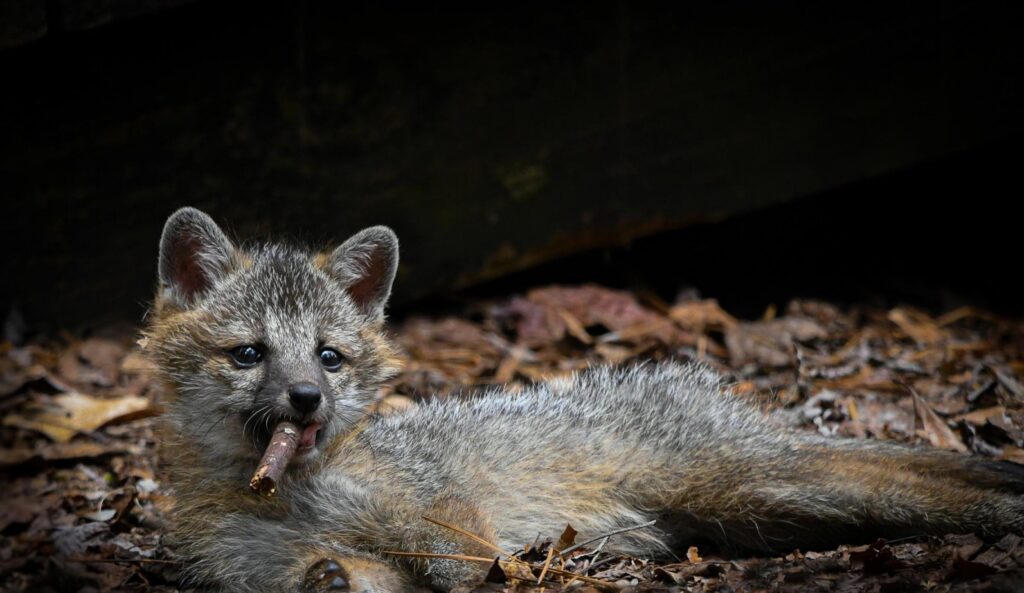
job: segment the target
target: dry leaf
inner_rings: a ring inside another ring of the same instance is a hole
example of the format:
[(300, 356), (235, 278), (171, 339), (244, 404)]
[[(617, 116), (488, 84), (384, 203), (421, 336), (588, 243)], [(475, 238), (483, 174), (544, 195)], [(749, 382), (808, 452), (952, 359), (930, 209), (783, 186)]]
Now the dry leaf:
[(58, 367), (61, 376), (77, 383), (86, 383), (108, 387), (114, 385), (121, 361), (124, 356), (126, 349), (124, 345), (116, 341), (97, 337), (93, 337), (83, 341), (64, 351), (59, 358)]
[(7, 396), (31, 391), (39, 393), (52, 394), (69, 391), (70, 387), (49, 372), (41, 365), (36, 364), (16, 373), (12, 373), (0, 378), (0, 395)]
[(22, 414), (10, 414), (2, 420), (4, 425), (42, 432), (56, 442), (66, 443), (77, 433), (88, 433), (110, 422), (137, 418), (155, 414), (148, 398), (131, 396), (108, 399), (102, 399), (79, 393), (69, 393), (51, 397), (50, 406)]
[(1006, 408), (1002, 406), (994, 406), (975, 410), (969, 413), (958, 415), (953, 419), (957, 421), (965, 421), (976, 426), (983, 426), (988, 423), (990, 418), (1003, 418), (1006, 414)]
[(556, 308), (555, 312), (560, 317), (564, 324), (567, 332), (575, 338), (584, 344), (593, 344), (593, 339), (588, 333), (581, 322), (567, 310), (560, 308)]
[(618, 336), (618, 341), (628, 341), (641, 337), (651, 337), (663, 343), (672, 344), (678, 340), (681, 332), (671, 321), (661, 315), (642, 306), (632, 294), (593, 285), (583, 285), (574, 287), (552, 286), (531, 290), (525, 298), (514, 299), (499, 310), (499, 316), (509, 316), (517, 318), (517, 333), (519, 341), (528, 346), (540, 346), (557, 341), (569, 334), (586, 343), (588, 336), (584, 330), (587, 326), (602, 325)]
[(554, 553), (559, 553), (574, 544), (577, 531), (569, 524), (567, 524), (558, 541), (553, 546)]
[(895, 308), (889, 312), (888, 319), (898, 326), (901, 331), (916, 342), (924, 344), (931, 344), (941, 341), (945, 335), (931, 318), (922, 313), (900, 308)]
[(507, 577), (500, 565), (499, 557), (495, 557), (494, 563), (491, 566), (484, 580), (488, 583), (492, 583), (503, 584), (507, 582)]
[(91, 442), (74, 442), (70, 443), (57, 443), (40, 447), (36, 449), (19, 448), (15, 449), (0, 449), (0, 470), (27, 464), (32, 464), (43, 461), (51, 461), (65, 462), (87, 460), (93, 460), (105, 456), (129, 452), (130, 448), (121, 443), (102, 444)]
[(858, 568), (867, 574), (883, 574), (904, 568), (907, 564), (895, 557), (892, 549), (885, 540), (880, 539), (870, 545), (851, 548), (849, 556), (851, 567)]
[(911, 390), (916, 414), (923, 426), (921, 433), (934, 447), (953, 450), (963, 453), (968, 451), (967, 447), (961, 440), (949, 427), (915, 391)]
[(697, 546), (689, 546), (686, 555), (689, 562), (693, 563), (697, 563), (703, 560), (701, 556), (699, 555)]
[(824, 327), (811, 319), (803, 318), (782, 318), (768, 321), (741, 323), (727, 330), (725, 337), (726, 345), (729, 351), (732, 365), (739, 366), (752, 362), (769, 367), (782, 367), (792, 365), (795, 360), (795, 342), (827, 338), (828, 334)]
[(705, 299), (707, 300), (685, 302), (672, 307), (669, 312), (669, 317), (685, 329), (700, 331), (707, 329), (727, 329), (737, 325), (737, 320), (721, 308), (715, 299)]
[(1018, 400), (1024, 400), (1024, 387), (1011, 373), (1004, 369), (997, 367), (990, 367), (1003, 387)]

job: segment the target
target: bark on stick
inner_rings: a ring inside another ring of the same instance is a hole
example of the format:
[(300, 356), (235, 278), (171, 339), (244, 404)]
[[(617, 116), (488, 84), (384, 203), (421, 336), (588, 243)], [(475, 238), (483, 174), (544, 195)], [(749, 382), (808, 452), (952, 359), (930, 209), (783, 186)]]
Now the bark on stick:
[(294, 423), (283, 421), (276, 426), (266, 450), (256, 471), (250, 481), (250, 488), (262, 496), (269, 498), (275, 494), (277, 484), (296, 450), (300, 439), (300, 430)]

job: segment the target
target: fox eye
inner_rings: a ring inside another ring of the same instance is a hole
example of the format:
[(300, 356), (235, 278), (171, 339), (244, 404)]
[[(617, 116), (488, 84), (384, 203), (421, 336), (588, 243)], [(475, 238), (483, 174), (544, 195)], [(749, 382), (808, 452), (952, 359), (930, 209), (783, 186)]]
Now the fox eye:
[(342, 355), (337, 351), (331, 348), (322, 348), (319, 353), (319, 357), (322, 365), (325, 369), (332, 372), (340, 369), (343, 359)]
[(230, 350), (229, 353), (235, 364), (241, 368), (247, 368), (252, 367), (259, 363), (262, 359), (263, 355), (262, 351), (257, 346), (249, 345), (242, 345)]

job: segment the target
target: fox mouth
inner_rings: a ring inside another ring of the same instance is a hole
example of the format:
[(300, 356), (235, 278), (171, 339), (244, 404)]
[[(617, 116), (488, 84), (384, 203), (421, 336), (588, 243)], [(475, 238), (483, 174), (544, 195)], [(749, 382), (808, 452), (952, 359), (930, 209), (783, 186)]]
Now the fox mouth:
[(309, 452), (318, 447), (322, 425), (317, 421), (313, 421), (303, 427), (296, 453), (298, 456)]
[(291, 422), (301, 429), (298, 445), (295, 452), (296, 457), (307, 455), (320, 447), (324, 439), (324, 426), (321, 420), (314, 419), (300, 420), (293, 417), (283, 416), (267, 416), (253, 421), (253, 414), (246, 414), (247, 420), (243, 431), (252, 444), (258, 455), (262, 455), (269, 445), (273, 433), (278, 424), (283, 421)]

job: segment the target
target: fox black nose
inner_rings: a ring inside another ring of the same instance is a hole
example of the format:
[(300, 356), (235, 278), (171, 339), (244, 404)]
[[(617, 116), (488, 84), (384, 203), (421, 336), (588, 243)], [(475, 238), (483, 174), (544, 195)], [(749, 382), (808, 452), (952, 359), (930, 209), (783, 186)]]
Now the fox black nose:
[(299, 413), (310, 413), (316, 410), (321, 401), (321, 393), (320, 389), (316, 384), (308, 382), (300, 382), (290, 386), (288, 392), (290, 403)]

